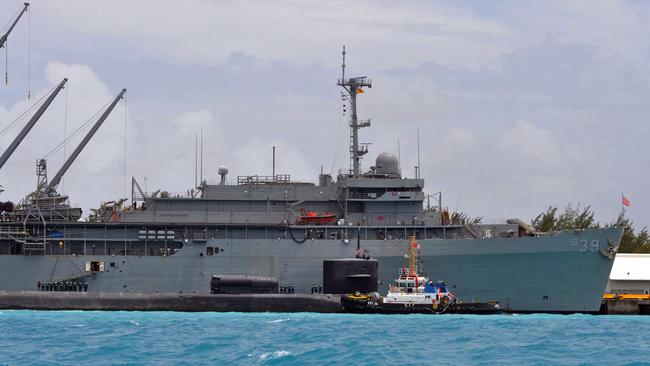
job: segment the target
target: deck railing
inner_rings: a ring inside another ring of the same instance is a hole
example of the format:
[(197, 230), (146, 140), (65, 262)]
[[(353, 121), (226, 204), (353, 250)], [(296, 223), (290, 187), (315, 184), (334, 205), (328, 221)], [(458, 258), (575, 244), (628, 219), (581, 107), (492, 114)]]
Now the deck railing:
[(286, 183), (290, 182), (290, 175), (286, 174), (279, 174), (281, 175), (269, 176), (262, 176), (258, 175), (246, 176), (237, 176), (237, 185), (256, 184), (282, 183)]

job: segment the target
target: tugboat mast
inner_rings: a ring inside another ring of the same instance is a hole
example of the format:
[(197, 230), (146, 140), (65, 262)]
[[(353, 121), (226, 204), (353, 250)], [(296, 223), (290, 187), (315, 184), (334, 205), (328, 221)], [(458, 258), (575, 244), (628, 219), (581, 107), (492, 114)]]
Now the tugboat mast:
[(343, 57), (342, 70), (342, 77), (338, 80), (337, 85), (342, 87), (346, 92), (343, 97), (349, 101), (351, 109), (350, 130), (350, 176), (357, 177), (361, 175), (360, 160), (368, 151), (366, 144), (360, 148), (358, 138), (358, 133), (359, 129), (370, 126), (370, 119), (362, 120), (358, 120), (357, 113), (357, 107), (356, 103), (358, 94), (364, 93), (363, 87), (372, 88), (372, 81), (365, 76), (345, 79), (345, 54), (346, 56), (345, 46), (343, 46), (342, 57)]
[(408, 252), (409, 264), (409, 276), (419, 276), (417, 265), (418, 257), (418, 253), (419, 245), (416, 240), (416, 236), (409, 236), (409, 248)]

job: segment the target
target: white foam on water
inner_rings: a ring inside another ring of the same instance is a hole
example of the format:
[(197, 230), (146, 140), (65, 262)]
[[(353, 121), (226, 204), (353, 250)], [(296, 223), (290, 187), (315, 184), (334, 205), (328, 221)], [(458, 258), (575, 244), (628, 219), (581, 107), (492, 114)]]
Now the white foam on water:
[(135, 325), (137, 325), (135, 326), (140, 325), (140, 323), (136, 321), (132, 320), (127, 321), (131, 324)]
[(259, 357), (260, 361), (264, 361), (269, 360), (280, 358), (291, 355), (291, 352), (284, 350), (278, 350), (280, 351), (268, 352), (263, 354)]
[(286, 318), (288, 319), (279, 319), (270, 321), (267, 323), (279, 323), (290, 320), (291, 319)]

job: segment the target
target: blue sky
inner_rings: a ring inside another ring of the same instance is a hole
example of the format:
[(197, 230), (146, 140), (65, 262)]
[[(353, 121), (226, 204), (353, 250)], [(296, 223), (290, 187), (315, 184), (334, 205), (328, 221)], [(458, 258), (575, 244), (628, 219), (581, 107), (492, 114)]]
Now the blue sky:
[[(124, 194), (124, 148), (126, 115), (127, 180), (133, 175), (152, 190), (186, 191), (194, 183), (194, 141), (197, 128), (205, 130), (205, 177), (214, 179), (218, 165), (228, 165), (232, 176), (248, 174), (270, 174), (270, 146), (278, 145), (278, 170), (301, 180), (315, 181), (322, 165), (327, 172), (347, 167), (347, 127), (335, 81), (340, 75), (340, 50), (344, 43), (348, 50), (348, 75), (369, 75), (375, 85), (360, 98), (360, 117), (373, 119), (373, 127), (362, 131), (361, 141), (373, 143), (362, 165), (367, 169), (382, 150), (396, 151), (399, 137), (403, 172), (411, 176), (416, 162), (416, 130), (420, 128), (422, 171), (428, 193), (442, 191), (446, 206), (489, 219), (519, 217), (528, 220), (550, 205), (591, 204), (602, 222), (615, 220), (623, 191), (633, 202), (627, 213), (639, 227), (650, 224), (648, 185), (650, 181), (648, 150), (650, 103), (649, 6), (642, 2), (598, 1), (503, 1), (499, 2), (359, 1), (267, 1), (137, 1), (35, 0), (31, 12), (31, 87), (35, 95), (42, 94), (65, 76), (69, 77), (67, 120), (64, 97), (58, 99), (0, 175), (6, 190), (3, 197), (18, 200), (34, 188), (34, 162), (89, 116), (123, 87), (128, 89), (126, 114), (121, 104), (69, 172), (63, 189), (86, 210)], [(9, 40), (9, 85), (0, 86), (0, 123), (4, 126), (26, 108), (26, 29), (24, 21)], [(5, 20), (20, 7), (21, 1), (1, 0), (0, 17)], [(63, 160), (63, 151), (50, 159), (51, 175)], [(18, 130), (1, 137), (0, 144), (5, 147)]]

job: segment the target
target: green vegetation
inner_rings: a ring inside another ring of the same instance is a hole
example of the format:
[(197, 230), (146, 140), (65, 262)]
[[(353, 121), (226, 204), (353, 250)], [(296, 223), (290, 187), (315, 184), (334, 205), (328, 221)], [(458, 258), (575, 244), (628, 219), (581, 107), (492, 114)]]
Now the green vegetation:
[(590, 206), (587, 206), (581, 209), (580, 204), (575, 209), (570, 203), (562, 213), (558, 214), (558, 208), (549, 206), (547, 210), (538, 215), (535, 219), (532, 220), (532, 225), (536, 231), (544, 232), (549, 231), (569, 229), (577, 229), (598, 228), (602, 226), (599, 223), (595, 221), (593, 212)]
[(568, 229), (581, 229), (605, 227), (615, 225), (624, 227), (624, 232), (619, 249), (620, 253), (650, 253), (650, 237), (647, 227), (643, 227), (638, 233), (635, 232), (634, 225), (630, 220), (622, 215), (619, 217), (616, 223), (611, 223), (606, 225), (602, 225), (594, 219), (594, 213), (589, 206), (581, 208), (579, 203), (575, 208), (570, 204), (560, 213), (558, 213), (558, 208), (550, 206), (547, 210), (539, 214), (531, 223), (535, 230), (540, 232)]
[(454, 225), (480, 224), (481, 223), (483, 218), (481, 217), (471, 217), (466, 214), (465, 213), (456, 211), (452, 213), (451, 218), (451, 224)]
[(624, 228), (624, 232), (619, 250), (619, 252), (626, 253), (650, 253), (650, 238), (648, 232), (647, 227), (643, 227), (641, 231), (635, 234), (632, 221), (631, 223), (628, 218), (622, 218), (621, 224)]

